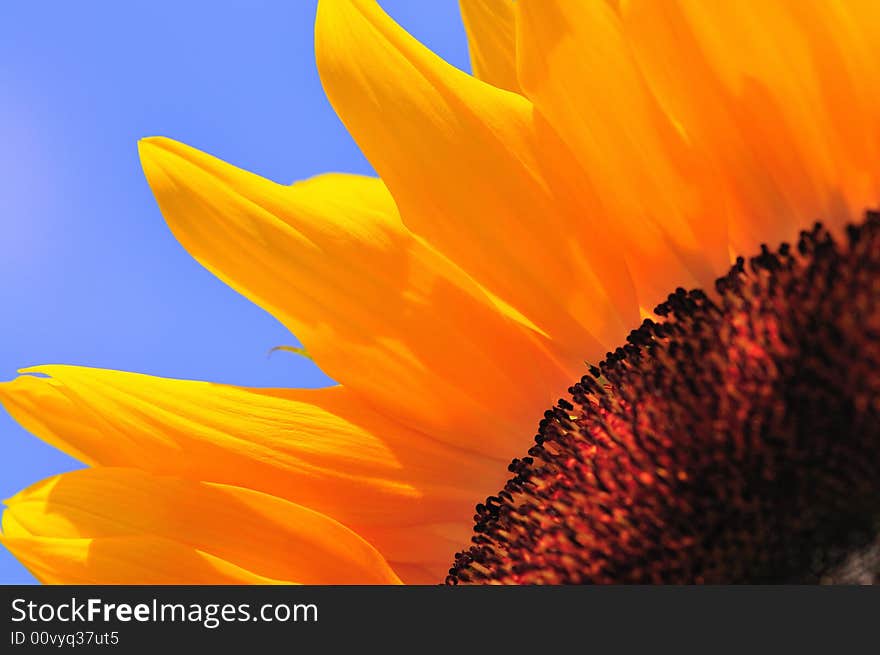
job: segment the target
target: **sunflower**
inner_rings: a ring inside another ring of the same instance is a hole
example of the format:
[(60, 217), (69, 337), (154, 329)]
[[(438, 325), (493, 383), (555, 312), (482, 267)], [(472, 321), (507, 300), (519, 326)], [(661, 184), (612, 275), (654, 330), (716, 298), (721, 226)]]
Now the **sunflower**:
[(167, 138), (146, 138), (138, 144), (144, 172), (173, 233), (189, 252), (222, 280), (282, 321), (338, 386), (320, 389), (255, 389), (69, 366), (38, 366), (0, 387), (2, 404), (28, 430), (90, 466), (37, 483), (6, 502), (2, 541), (37, 578), (46, 583), (419, 583), (454, 582), (722, 581), (800, 579), (822, 553), (823, 575), (852, 563), (840, 554), (870, 551), (879, 511), (880, 219), (866, 212), (880, 201), (880, 12), (874, 0), (831, 2), (461, 0), (474, 76), (453, 68), (412, 38), (370, 0), (320, 0), (316, 21), (316, 61), (328, 99), (380, 177), (328, 174), (284, 187)]

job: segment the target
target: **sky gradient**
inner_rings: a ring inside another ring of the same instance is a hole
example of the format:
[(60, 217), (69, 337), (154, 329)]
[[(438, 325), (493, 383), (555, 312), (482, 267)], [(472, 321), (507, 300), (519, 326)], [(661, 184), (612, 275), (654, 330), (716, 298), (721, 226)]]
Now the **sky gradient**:
[[(20, 367), (41, 364), (75, 364), (251, 386), (323, 386), (332, 382), (307, 360), (286, 352), (268, 353), (273, 346), (298, 343), (276, 320), (216, 279), (185, 252), (166, 227), (140, 169), (136, 140), (153, 134), (172, 137), (278, 182), (289, 182), (328, 171), (373, 172), (325, 99), (314, 64), (313, 29), (316, 0), (177, 2), (166, 0), (55, 2), (35, 1), (0, 4), (0, 234), (0, 380), (12, 379)], [(29, 435), (0, 409), (0, 494), (5, 498), (41, 479), (82, 465)], [(380, 0), (380, 4), (405, 28), (452, 64), (468, 70), (467, 47), (456, 0)], [(35, 579), (0, 546), (0, 584), (32, 583)]]

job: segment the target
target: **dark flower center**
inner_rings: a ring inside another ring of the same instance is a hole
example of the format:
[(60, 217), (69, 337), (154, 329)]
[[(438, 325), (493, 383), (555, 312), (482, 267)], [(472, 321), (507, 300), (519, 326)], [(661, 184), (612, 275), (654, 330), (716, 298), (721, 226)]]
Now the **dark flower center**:
[(784, 243), (775, 253), (765, 248), (747, 263), (741, 258), (727, 276), (716, 281), (717, 295), (679, 289), (655, 310), (662, 322), (646, 321), (613, 353), (568, 390), (571, 397), (545, 413), (533, 448), (509, 466), (512, 476), (502, 491), (478, 505), (471, 547), (455, 556), (448, 583), (688, 583), (873, 582), (880, 578), (880, 213), (869, 212), (863, 224), (847, 228), (847, 244), (839, 245), (821, 225), (801, 234), (796, 249)]

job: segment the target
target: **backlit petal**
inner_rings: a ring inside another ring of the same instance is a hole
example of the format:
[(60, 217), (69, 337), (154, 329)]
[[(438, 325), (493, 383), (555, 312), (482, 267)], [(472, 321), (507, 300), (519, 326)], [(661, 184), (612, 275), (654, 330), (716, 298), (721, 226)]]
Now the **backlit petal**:
[(141, 158), (148, 179), (169, 225), (188, 251), (215, 274), (281, 319), (304, 344), (309, 354), (326, 373), (388, 415), (444, 441), (497, 456), (512, 437), (529, 438), (535, 414), (569, 382), (571, 369), (560, 368), (544, 337), (498, 309), (498, 305), (472, 279), (404, 227), (381, 180), (351, 175), (327, 175), (290, 186), (280, 185), (237, 168), (187, 146), (164, 138), (141, 141)]
[(316, 59), (324, 88), (337, 113), (391, 191), (406, 225), (435, 245), (499, 297), (517, 309), (556, 342), (570, 347), (572, 362), (592, 358), (617, 341), (638, 318), (638, 308), (625, 265), (615, 246), (611, 226), (597, 220), (590, 190), (576, 186), (582, 179), (572, 177), (574, 160), (551, 127), (534, 115), (532, 105), (523, 97), (485, 83), (450, 66), (411, 37), (370, 0), (320, 0), (316, 28)]
[(506, 90), (519, 92), (519, 85), (516, 74), (515, 16), (513, 0), (459, 0), (462, 17), (467, 34), (472, 69), (475, 76), (484, 81)]
[(0, 542), (43, 584), (148, 584), (167, 585), (190, 584), (206, 585), (215, 584), (279, 584), (283, 582), (263, 577), (242, 569), (226, 561), (169, 539), (147, 535), (93, 539), (58, 539), (47, 537), (8, 537), (0, 535)]
[(33, 485), (8, 501), (3, 517), (3, 542), (44, 581), (65, 583), (92, 582), (128, 584), (203, 583), (288, 582), (310, 584), (392, 584), (400, 581), (379, 553), (360, 536), (320, 513), (266, 494), (236, 487), (158, 476), (131, 469), (95, 468), (64, 474)]
[(41, 438), (91, 465), (130, 467), (196, 481), (211, 481), (259, 490), (304, 505), (344, 523), (369, 539), (391, 561), (421, 566), (442, 561), (432, 581), (440, 579), (446, 562), (437, 549), (452, 547), (436, 537), (436, 524), (445, 522), (458, 527), (457, 538), (466, 541), (475, 498), (484, 497), (504, 479), (506, 461), (486, 458), (457, 450), (382, 417), (341, 387), (306, 390), (261, 390), (70, 366), (46, 366), (29, 370), (49, 377), (26, 375), (0, 386), (0, 400), (20, 423)]
[(604, 210), (600, 220), (617, 228), (617, 247), (625, 252), (643, 306), (653, 307), (671, 288), (710, 283), (729, 266), (725, 216), (714, 191), (712, 173), (657, 104), (644, 83), (624, 40), (617, 10), (606, 2), (568, 2), (564, 0), (523, 0), (517, 3), (517, 52), (520, 83), (526, 95), (572, 147), (585, 174), (598, 191)]
[(728, 2), (634, 0), (624, 4), (623, 16), (627, 37), (650, 86), (666, 111), (683, 125), (695, 147), (700, 149), (721, 173), (731, 213), (730, 232), (735, 251), (752, 252), (761, 241), (773, 244), (790, 238), (819, 219), (832, 226), (859, 217), (865, 207), (875, 207), (880, 195), (880, 76), (876, 48), (879, 5), (875, 2), (761, 2), (744, 4)]

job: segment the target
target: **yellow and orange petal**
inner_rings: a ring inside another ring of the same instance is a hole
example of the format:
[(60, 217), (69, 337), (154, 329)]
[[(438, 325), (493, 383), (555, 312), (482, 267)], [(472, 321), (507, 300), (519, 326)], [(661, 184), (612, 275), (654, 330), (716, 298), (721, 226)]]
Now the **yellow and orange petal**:
[(3, 517), (2, 543), (21, 559), (40, 580), (47, 583), (160, 584), (280, 583), (327, 584), (394, 584), (400, 581), (379, 552), (355, 533), (326, 516), (305, 507), (250, 489), (160, 476), (133, 469), (98, 467), (60, 475), (35, 485), (9, 499)]
[[(466, 538), (473, 501), (504, 480), (505, 462), (465, 453), (383, 417), (345, 388), (305, 389), (254, 389), (71, 366), (34, 367), (12, 382), (0, 384), (0, 400), (19, 423), (36, 435), (91, 466), (128, 467), (194, 481), (204, 480), (261, 491), (311, 508), (357, 530), (397, 566), (427, 570), (435, 582), (447, 567), (448, 548)], [(448, 539), (438, 539), (438, 532), (448, 531), (453, 530)]]
[(481, 284), (530, 320), (564, 350), (572, 364), (605, 352), (638, 317), (638, 304), (626, 266), (609, 225), (598, 219), (595, 195), (573, 175), (574, 156), (548, 123), (536, 114), (529, 100), (465, 74), (442, 60), (396, 25), (374, 2), (363, 0), (321, 0), (316, 23), (316, 59), (322, 82), (332, 105), (393, 196), (404, 224), (462, 267)]
[(560, 360), (547, 338), (511, 314), (500, 311), (497, 302), (457, 266), (403, 226), (391, 195), (379, 179), (350, 175), (326, 175), (289, 186), (277, 184), (169, 139), (154, 138), (141, 141), (140, 150), (145, 173), (170, 228), (193, 256), (223, 280), (277, 317), (297, 336), (323, 371), (382, 413), (451, 445), (496, 457), (505, 451), (511, 428), (532, 417), (547, 401), (549, 390), (562, 386), (572, 373), (571, 363)]
[(475, 77), (500, 88), (519, 93), (520, 89), (516, 68), (516, 29), (514, 0), (460, 0), (460, 9), (467, 36), (472, 72)]
[(860, 218), (865, 207), (876, 207), (880, 193), (880, 70), (876, 53), (880, 6), (869, 0), (848, 2), (764, 2), (744, 7), (734, 3), (683, 0), (675, 3), (634, 0), (623, 4), (622, 27), (648, 87), (667, 114), (683, 125), (690, 143), (720, 172), (718, 194), (724, 197), (730, 210), (730, 239), (734, 252), (753, 252), (762, 241), (772, 244), (788, 239), (819, 218), (837, 226)]
[(595, 218), (615, 228), (615, 248), (624, 255), (642, 306), (653, 307), (671, 287), (691, 286), (721, 275), (729, 265), (725, 211), (715, 194), (713, 176), (701, 157), (650, 93), (630, 52), (618, 15), (606, 2), (573, 3), (562, 0), (524, 0), (516, 4), (518, 75), (524, 93), (576, 154), (585, 182), (597, 189), (601, 214)]

